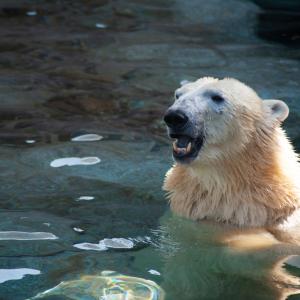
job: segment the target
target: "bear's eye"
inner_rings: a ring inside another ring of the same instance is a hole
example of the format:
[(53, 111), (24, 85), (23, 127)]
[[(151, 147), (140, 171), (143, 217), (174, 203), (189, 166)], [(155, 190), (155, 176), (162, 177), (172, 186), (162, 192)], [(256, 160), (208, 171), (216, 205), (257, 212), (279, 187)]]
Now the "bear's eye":
[(175, 99), (177, 99), (183, 94), (179, 92), (180, 91), (175, 91)]
[(219, 103), (224, 102), (224, 98), (222, 96), (215, 94), (211, 96), (211, 98), (215, 103)]

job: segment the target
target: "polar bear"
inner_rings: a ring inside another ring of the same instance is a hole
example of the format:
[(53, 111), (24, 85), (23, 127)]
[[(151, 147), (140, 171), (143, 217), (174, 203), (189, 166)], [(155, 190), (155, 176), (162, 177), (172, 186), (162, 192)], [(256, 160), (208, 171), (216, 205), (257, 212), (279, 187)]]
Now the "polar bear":
[[(300, 279), (289, 274), (282, 267), (288, 261), (298, 267), (300, 251), (300, 168), (297, 155), (281, 127), (289, 112), (288, 106), (280, 100), (262, 100), (254, 90), (237, 80), (229, 78), (221, 79), (207, 77), (185, 84), (175, 91), (175, 102), (167, 111), (164, 118), (168, 128), (168, 134), (174, 140), (173, 147), (174, 166), (167, 172), (163, 188), (169, 197), (171, 209), (179, 218), (173, 216), (165, 219), (162, 227), (166, 232), (163, 236), (172, 239), (165, 244), (177, 245), (174, 253), (167, 256), (165, 270), (168, 275), (164, 287), (171, 300), (186, 290), (185, 299), (191, 300), (204, 298), (210, 295), (210, 299), (220, 299), (236, 297), (243, 299), (253, 299), (253, 292), (235, 289), (239, 280), (251, 280), (250, 290), (260, 290), (261, 294), (255, 295), (255, 299), (286, 299), (288, 295), (299, 294)], [(202, 222), (184, 221), (179, 216)], [(168, 247), (162, 245), (162, 249), (169, 251)]]
[(289, 111), (288, 106), (281, 100), (262, 100), (253, 89), (235, 79), (227, 78), (221, 80), (209, 77), (205, 77), (194, 82), (185, 84), (175, 92), (175, 102), (167, 111), (164, 118), (168, 128), (169, 136), (175, 140), (173, 144), (173, 156), (176, 164), (167, 172), (163, 188), (167, 191), (170, 202), (171, 208), (177, 214), (196, 220), (212, 220), (244, 227), (270, 227), (283, 226), (287, 220), (291, 223), (294, 215), (298, 212), (300, 197), (300, 170), (298, 157), (281, 126), (282, 122), (287, 118)]

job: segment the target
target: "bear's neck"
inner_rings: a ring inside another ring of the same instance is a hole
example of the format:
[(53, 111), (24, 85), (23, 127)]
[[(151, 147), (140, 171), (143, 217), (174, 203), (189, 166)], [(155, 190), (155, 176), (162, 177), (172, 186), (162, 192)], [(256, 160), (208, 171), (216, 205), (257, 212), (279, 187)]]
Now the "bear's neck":
[(296, 181), (300, 174), (298, 161), (293, 149), (281, 128), (277, 128), (270, 133), (265, 130), (258, 131), (249, 144), (241, 153), (235, 154), (233, 158), (215, 162), (210, 164), (198, 164), (187, 166), (177, 164), (167, 173), (164, 185), (164, 189), (168, 192), (172, 210), (177, 214), (197, 220), (202, 219), (210, 219), (242, 226), (270, 226), (281, 223), (298, 208), (300, 199), (299, 186)]

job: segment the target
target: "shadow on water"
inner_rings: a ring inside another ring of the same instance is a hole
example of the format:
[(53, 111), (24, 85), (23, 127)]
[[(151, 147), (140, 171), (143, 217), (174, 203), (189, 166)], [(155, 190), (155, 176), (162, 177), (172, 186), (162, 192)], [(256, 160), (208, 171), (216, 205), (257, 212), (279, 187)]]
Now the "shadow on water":
[(262, 38), (267, 40), (281, 43), (287, 46), (292, 46), (297, 47), (300, 43), (300, 8), (299, 1), (292, 0), (288, 1), (277, 0), (273, 1), (265, 0), (252, 0), (257, 4), (262, 7), (262, 11), (258, 14), (257, 19), (257, 25), (256, 27), (257, 35)]
[(258, 36), (268, 40), (281, 43), (290, 46), (294, 46), (296, 47), (300, 45), (300, 8), (297, 12), (267, 11), (259, 14), (258, 17), (257, 32)]

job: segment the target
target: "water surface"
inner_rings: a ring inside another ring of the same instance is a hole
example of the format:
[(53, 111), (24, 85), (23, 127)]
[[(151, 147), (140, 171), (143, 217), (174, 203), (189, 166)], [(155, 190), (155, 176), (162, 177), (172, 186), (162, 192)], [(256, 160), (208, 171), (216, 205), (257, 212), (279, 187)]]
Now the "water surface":
[[(174, 90), (182, 80), (193, 80), (202, 76), (235, 77), (255, 88), (263, 98), (278, 98), (287, 102), (291, 112), (285, 127), (296, 148), (300, 150), (299, 117), (300, 112), (299, 53), (297, 46), (298, 32), (285, 26), (286, 36), (271, 30), (262, 10), (250, 1), (193, 0), (63, 1), (5, 1), (0, 3), (0, 163), (0, 300), (24, 300), (64, 282), (71, 282), (86, 276), (99, 276), (104, 270), (112, 270), (122, 274), (154, 281), (166, 291), (166, 299), (276, 299), (284, 296), (287, 291), (298, 290), (299, 259), (295, 256), (290, 264), (280, 263), (286, 255), (279, 255), (275, 250), (237, 254), (210, 239), (221, 229), (180, 219), (167, 213), (167, 204), (161, 189), (164, 174), (172, 163), (169, 144), (161, 118), (166, 107), (171, 103)], [(113, 245), (114, 238), (133, 241), (133, 247), (106, 247), (100, 241)], [(275, 265), (279, 275), (275, 278), (272, 274)], [(73, 245), (89, 245), (77, 248)]]

